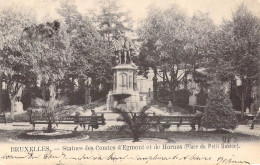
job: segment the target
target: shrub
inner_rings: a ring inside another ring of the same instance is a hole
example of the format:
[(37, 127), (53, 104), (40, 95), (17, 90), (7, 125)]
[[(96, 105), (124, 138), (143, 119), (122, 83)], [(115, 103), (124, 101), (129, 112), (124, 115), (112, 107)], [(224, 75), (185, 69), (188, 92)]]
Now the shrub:
[(150, 106), (146, 106), (141, 109), (141, 110), (137, 115), (130, 110), (118, 109), (114, 109), (115, 112), (119, 113), (121, 118), (120, 120), (124, 122), (126, 124), (122, 126), (120, 126), (119, 131), (123, 131), (124, 130), (130, 132), (130, 134), (132, 137), (134, 142), (140, 141), (139, 140), (139, 139), (144, 132), (152, 128), (156, 127), (158, 126), (148, 125), (146, 124), (147, 116), (146, 111), (149, 107)]
[(10, 111), (10, 107), (11, 107), (10, 101), (7, 90), (3, 90), (2, 93), (2, 103), (1, 101), (2, 104), (0, 106), (2, 107), (0, 107), (3, 112)]
[(32, 86), (34, 87), (26, 87), (23, 92), (21, 99), (21, 101), (23, 104), (23, 106), (24, 110), (25, 110), (31, 106), (31, 103), (33, 99), (38, 98), (42, 98), (42, 94), (40, 89), (36, 86)]
[(228, 95), (224, 92), (224, 88), (222, 86), (220, 81), (214, 80), (211, 87), (209, 91), (209, 97), (208, 102), (206, 106), (204, 115), (202, 118), (202, 123), (203, 127), (215, 129), (219, 131), (221, 129), (235, 129), (238, 124), (238, 122), (236, 118), (234, 109), (232, 108), (232, 104), (230, 100)]
[(64, 114), (60, 111), (59, 107), (64, 106), (68, 101), (66, 97), (64, 97), (58, 100), (46, 101), (42, 99), (38, 98), (34, 99), (33, 101), (33, 105), (34, 107), (38, 107), (42, 108), (43, 112), (42, 112), (44, 119), (45, 117), (48, 121), (48, 127), (46, 131), (47, 132), (54, 132), (54, 127), (53, 129), (52, 125), (55, 121), (55, 119), (56, 119), (63, 116)]
[(196, 95), (197, 97), (197, 102), (198, 100), (197, 104), (200, 105), (205, 106), (207, 103), (208, 98), (208, 94), (204, 92), (200, 91), (201, 92)]
[(163, 84), (163, 82), (159, 82), (158, 85), (158, 90), (157, 94), (158, 100), (159, 101), (163, 103), (167, 104), (170, 99), (170, 94), (169, 90), (170, 91), (168, 86), (167, 84)]
[(189, 101), (190, 91), (185, 89), (181, 89), (176, 91), (176, 96), (175, 100), (176, 104), (177, 105), (181, 107), (187, 107), (189, 103)]

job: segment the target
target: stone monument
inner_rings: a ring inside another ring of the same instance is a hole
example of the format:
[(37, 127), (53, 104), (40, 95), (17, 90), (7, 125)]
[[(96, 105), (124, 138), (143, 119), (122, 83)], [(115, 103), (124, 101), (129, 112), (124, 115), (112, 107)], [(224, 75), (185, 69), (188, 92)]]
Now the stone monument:
[(137, 110), (141, 107), (138, 107), (140, 99), (139, 90), (138, 92), (136, 79), (137, 77), (137, 68), (131, 59), (131, 54), (132, 54), (134, 50), (134, 46), (131, 40), (125, 38), (121, 35), (117, 36), (117, 40), (114, 45), (115, 50), (115, 54), (118, 59), (117, 61), (117, 65), (113, 68), (113, 87), (111, 91), (109, 91), (107, 99), (107, 110), (111, 111), (116, 108), (133, 111), (139, 111)]

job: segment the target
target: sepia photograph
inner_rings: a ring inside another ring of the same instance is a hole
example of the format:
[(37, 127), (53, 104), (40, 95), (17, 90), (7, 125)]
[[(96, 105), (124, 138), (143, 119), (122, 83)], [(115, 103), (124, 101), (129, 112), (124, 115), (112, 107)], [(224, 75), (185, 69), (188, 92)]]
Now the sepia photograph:
[(25, 165), (29, 164), (44, 165), (69, 165), (104, 164), (165, 165), (260, 165), (260, 0), (86, 0), (0, 0), (0, 165)]

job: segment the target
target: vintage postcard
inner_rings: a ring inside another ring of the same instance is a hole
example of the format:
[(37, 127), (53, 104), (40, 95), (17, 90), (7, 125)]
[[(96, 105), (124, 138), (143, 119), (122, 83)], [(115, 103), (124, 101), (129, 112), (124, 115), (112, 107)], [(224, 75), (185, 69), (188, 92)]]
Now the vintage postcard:
[(28, 164), (45, 165), (89, 164), (106, 165), (115, 164), (180, 165), (260, 165), (260, 0), (87, 0), (0, 0), (0, 165), (24, 165)]

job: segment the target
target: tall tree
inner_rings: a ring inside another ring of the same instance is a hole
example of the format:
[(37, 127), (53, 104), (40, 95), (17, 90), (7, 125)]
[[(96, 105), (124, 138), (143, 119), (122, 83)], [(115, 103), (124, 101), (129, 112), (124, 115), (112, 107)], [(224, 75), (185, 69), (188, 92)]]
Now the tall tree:
[(102, 37), (107, 41), (108, 41), (109, 45), (112, 46), (113, 39), (119, 35), (121, 33), (125, 33), (129, 31), (131, 31), (132, 26), (130, 17), (129, 17), (127, 12), (123, 12), (118, 5), (119, 1), (113, 0), (99, 0), (98, 2), (100, 6), (101, 10), (101, 14), (97, 15), (96, 20), (98, 24), (99, 28), (99, 31)]
[(89, 98), (91, 89), (97, 90), (97, 86), (101, 85), (108, 88), (110, 84), (111, 75), (112, 61), (111, 63), (112, 54), (111, 50), (107, 42), (103, 40), (96, 28), (93, 24), (92, 20), (88, 17), (83, 15), (77, 11), (77, 8), (73, 2), (69, 1), (64, 1), (66, 2), (61, 3), (61, 7), (58, 11), (64, 20), (67, 26), (67, 34), (71, 36), (70, 46), (73, 52), (72, 56), (74, 60), (71, 62), (69, 70), (66, 74), (71, 80), (78, 79), (82, 87), (85, 93), (85, 104), (90, 102)]
[[(151, 8), (147, 18), (143, 22), (139, 29), (138, 33), (143, 42), (140, 53), (140, 64), (142, 67), (142, 63), (146, 63), (145, 68), (147, 68), (147, 64), (155, 70), (154, 74), (163, 77), (164, 83), (168, 86), (171, 96), (171, 100), (175, 102), (175, 91), (187, 76), (189, 74), (194, 75), (194, 71), (200, 66), (200, 61), (207, 54), (206, 45), (212, 32), (208, 29), (214, 29), (214, 25), (210, 19), (206, 15), (199, 13), (191, 18), (187, 17), (178, 7), (172, 5), (172, 7), (164, 11), (155, 8)], [(158, 75), (158, 70), (164, 74), (162, 75)]]
[(159, 56), (156, 55), (159, 54), (159, 53), (156, 48), (155, 42), (153, 39), (149, 39), (145, 41), (144, 41), (141, 46), (140, 51), (137, 62), (137, 65), (139, 65), (139, 74), (141, 74), (146, 77), (149, 72), (149, 69), (152, 68), (154, 74), (153, 81), (153, 97), (154, 101), (157, 101), (158, 97), (157, 99), (158, 84), (157, 82), (158, 78), (157, 78), (159, 62)]
[(202, 12), (196, 12), (191, 18), (187, 20), (187, 30), (186, 41), (184, 47), (184, 58), (187, 60), (183, 60), (183, 63), (186, 77), (188, 74), (192, 75), (193, 79), (196, 79), (196, 75), (200, 74), (198, 73), (197, 73), (196, 69), (205, 67), (208, 61), (208, 49), (210, 42), (213, 38), (216, 30), (217, 29), (213, 22), (208, 16), (208, 14), (200, 13)]
[(24, 29), (21, 41), (23, 48), (23, 52), (26, 58), (30, 62), (33, 67), (33, 72), (37, 73), (39, 79), (43, 82), (47, 83), (49, 89), (50, 97), (50, 101), (55, 100), (56, 96), (56, 86), (58, 85), (59, 81), (63, 79), (71, 60), (71, 54), (69, 46), (70, 39), (65, 30), (64, 26), (57, 21), (52, 21), (54, 22), (49, 22), (41, 24), (35, 26), (30, 26)]
[(241, 118), (244, 118), (245, 102), (250, 95), (251, 91), (253, 85), (256, 85), (259, 71), (257, 71), (258, 61), (258, 53), (259, 53), (257, 49), (260, 38), (260, 23), (259, 18), (255, 17), (247, 8), (243, 3), (242, 3), (233, 14), (232, 20), (224, 22), (221, 28), (216, 34), (215, 40), (212, 40), (211, 43), (212, 48), (209, 48), (211, 56), (211, 61), (210, 65), (213, 72), (217, 72), (222, 75), (222, 80), (232, 80), (236, 82), (237, 80), (241, 81), (240, 89), (235, 85), (235, 90), (241, 102)]
[(6, 10), (1, 11), (0, 24), (0, 64), (1, 62), (0, 69), (0, 75), (4, 80), (7, 85), (7, 89), (9, 98), (11, 102), (11, 118), (14, 119), (14, 108), (15, 102), (18, 96), (22, 91), (25, 86), (29, 81), (31, 77), (31, 66), (28, 60), (25, 59), (21, 51), (21, 47), (19, 44), (20, 37), (24, 28), (31, 25), (35, 22), (35, 17), (32, 9), (30, 13), (25, 10), (10, 7), (5, 9)]

